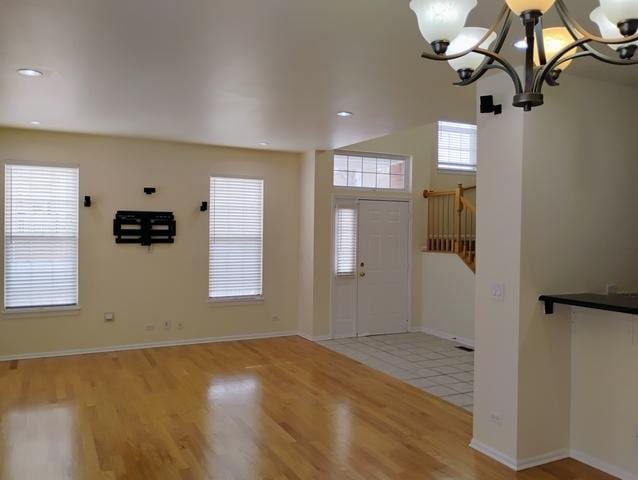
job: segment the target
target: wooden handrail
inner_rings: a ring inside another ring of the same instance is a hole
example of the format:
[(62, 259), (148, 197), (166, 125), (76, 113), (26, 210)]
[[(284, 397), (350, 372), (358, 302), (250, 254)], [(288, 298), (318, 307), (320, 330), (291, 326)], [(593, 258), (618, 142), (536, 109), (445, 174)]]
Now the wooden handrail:
[(425, 190), (423, 195), (428, 201), (427, 243), (423, 250), (427, 251), (449, 253), (456, 253), (474, 272), (476, 265), (476, 207), (463, 195), (466, 191), (475, 190), (477, 186), (465, 187), (460, 183), (456, 189), (439, 191)]
[[(458, 189), (458, 186), (456, 189), (448, 190), (441, 190), (437, 191), (433, 190), (424, 190), (423, 195), (424, 198), (427, 198), (441, 196), (455, 195)], [(460, 188), (464, 191), (476, 190), (476, 186), (464, 187), (459, 183)]]

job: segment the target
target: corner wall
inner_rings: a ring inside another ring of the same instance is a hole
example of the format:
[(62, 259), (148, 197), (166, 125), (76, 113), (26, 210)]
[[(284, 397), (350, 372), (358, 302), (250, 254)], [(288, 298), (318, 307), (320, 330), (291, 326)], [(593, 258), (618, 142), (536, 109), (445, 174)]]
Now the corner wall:
[[(638, 369), (635, 353), (628, 337), (629, 325), (609, 320), (607, 334), (598, 336), (598, 345), (594, 349), (592, 327), (571, 314), (571, 309), (558, 307), (554, 315), (546, 316), (538, 299), (539, 294), (602, 291), (607, 283), (614, 283), (627, 290), (638, 289), (638, 218), (634, 212), (638, 201), (638, 164), (635, 160), (634, 118), (638, 100), (635, 89), (569, 76), (563, 77), (559, 88), (546, 88), (546, 105), (526, 114), (511, 107), (511, 83), (501, 75), (482, 80), (478, 95), (496, 94), (496, 101), (504, 104), (504, 115), (479, 117), (478, 246), (481, 255), (477, 270), (475, 427), (474, 446), (516, 468), (564, 457), (575, 451), (600, 461), (597, 466), (612, 465), (636, 475), (634, 439), (620, 425), (636, 417), (636, 410), (621, 399), (635, 394), (635, 382), (620, 382), (614, 370), (626, 368), (616, 360), (634, 361), (628, 368)], [(505, 283), (505, 300), (491, 299), (492, 283)]]

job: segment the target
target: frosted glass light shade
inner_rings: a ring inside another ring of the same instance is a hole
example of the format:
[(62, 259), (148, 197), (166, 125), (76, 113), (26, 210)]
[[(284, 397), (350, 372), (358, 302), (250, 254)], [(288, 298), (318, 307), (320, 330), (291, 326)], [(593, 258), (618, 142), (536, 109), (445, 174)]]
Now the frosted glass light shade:
[[(618, 26), (608, 19), (603, 10), (602, 7), (598, 7), (592, 11), (589, 18), (598, 25), (601, 36), (607, 39), (620, 39), (624, 37), (620, 32)], [(638, 41), (625, 44), (607, 45), (614, 50), (615, 50), (632, 45), (638, 46)]]
[(556, 0), (506, 0), (506, 2), (510, 8), (513, 12), (520, 16), (523, 12), (532, 10), (536, 10), (540, 11), (544, 13), (552, 7), (555, 1)]
[(638, 1), (634, 0), (600, 0), (600, 5), (605, 15), (614, 25), (625, 21), (638, 19)]
[[(484, 28), (470, 27), (466, 27), (461, 32), (451, 43), (447, 51), (448, 55), (458, 54), (476, 45), (484, 36), (488, 30)], [(462, 57), (448, 61), (451, 67), (456, 71), (468, 69), (475, 70), (479, 67), (485, 58), (485, 56), (477, 53), (472, 52), (467, 54)], [(496, 33), (492, 32), (488, 38), (479, 47), (488, 50), (497, 37)]]
[[(574, 41), (566, 27), (555, 27), (543, 29), (543, 34), (545, 53), (548, 62), (554, 58), (559, 51)], [(561, 70), (565, 70), (573, 61), (569, 60), (556, 67)], [(540, 63), (537, 49), (535, 49), (534, 56), (535, 65), (539, 66)], [(564, 56), (568, 56), (576, 53), (579, 48), (575, 47)]]
[(417, 17), (420, 30), (423, 36), (430, 44), (437, 41), (451, 41), (458, 35), (463, 28), (470, 12), (477, 4), (477, 0), (411, 0), (410, 7), (415, 13)]

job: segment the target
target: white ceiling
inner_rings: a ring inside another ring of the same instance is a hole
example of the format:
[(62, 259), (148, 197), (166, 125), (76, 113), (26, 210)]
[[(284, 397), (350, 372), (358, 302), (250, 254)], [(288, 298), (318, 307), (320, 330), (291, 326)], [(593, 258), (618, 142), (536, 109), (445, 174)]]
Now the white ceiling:
[[(444, 63), (420, 60), (420, 53), (425, 47), (407, 0), (0, 0), (0, 125), (29, 128), (29, 120), (42, 121), (41, 129), (133, 136), (255, 148), (264, 140), (270, 143), (269, 148), (295, 151), (339, 147), (443, 118), (454, 120), (473, 120), (475, 103), (473, 88), (451, 87), (457, 75)], [(638, 67), (610, 67), (591, 62), (570, 67), (572, 73), (638, 85)], [(495, 0), (481, 0), (469, 23), (490, 23), (502, 2)], [(46, 77), (38, 79), (19, 77), (14, 70), (27, 65), (47, 71)], [(596, 0), (567, 0), (576, 7), (583, 22)], [(334, 115), (341, 110), (353, 111), (355, 116), (344, 120)]]

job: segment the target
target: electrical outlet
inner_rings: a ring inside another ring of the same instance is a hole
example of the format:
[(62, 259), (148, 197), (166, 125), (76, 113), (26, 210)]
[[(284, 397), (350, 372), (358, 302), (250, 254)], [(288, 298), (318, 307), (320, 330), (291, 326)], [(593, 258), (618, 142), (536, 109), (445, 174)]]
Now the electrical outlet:
[(183, 330), (184, 326), (184, 323), (182, 321), (178, 321), (177, 324), (177, 329), (179, 330)]
[(502, 417), (500, 413), (496, 412), (492, 412), (490, 415), (490, 421), (500, 426), (502, 423)]
[(164, 320), (163, 325), (164, 330), (170, 330), (171, 328), (171, 322), (169, 321), (165, 321)]
[(490, 289), (491, 293), (491, 297), (496, 300), (502, 301), (504, 299), (505, 293), (505, 285), (501, 283), (495, 283), (491, 285)]
[(104, 321), (107, 322), (113, 322), (114, 320), (114, 313), (110, 312), (106, 312), (105, 314), (104, 312)]
[(275, 316), (271, 316), (273, 317), (271, 318), (273, 322), (277, 322), (280, 321), (280, 317), (276, 315)]
[(155, 328), (154, 324), (150, 323), (145, 325), (145, 330), (147, 331), (151, 331), (155, 329)]

